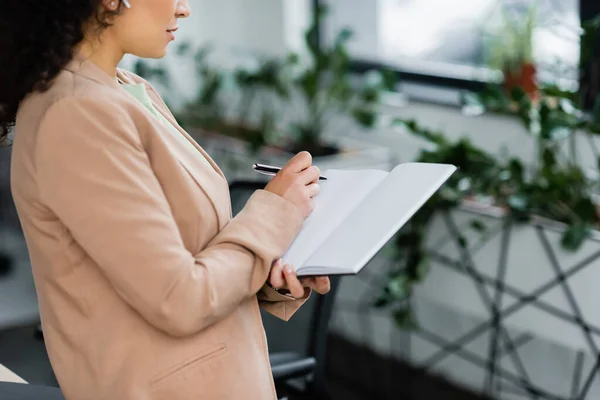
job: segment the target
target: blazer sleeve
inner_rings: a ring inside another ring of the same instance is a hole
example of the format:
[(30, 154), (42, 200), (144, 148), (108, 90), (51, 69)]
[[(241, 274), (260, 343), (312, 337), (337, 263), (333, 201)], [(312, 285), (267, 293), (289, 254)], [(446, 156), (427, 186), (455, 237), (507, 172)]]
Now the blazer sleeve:
[(296, 207), (279, 196), (263, 190), (254, 193), (246, 205), (199, 254), (192, 254), (185, 248), (164, 193), (154, 173), (141, 136), (124, 104), (108, 103), (104, 100), (86, 97), (63, 99), (51, 106), (40, 125), (35, 153), (36, 175), (40, 199), (55, 213), (78, 243), (95, 262), (119, 295), (154, 327), (174, 336), (187, 336), (198, 332), (229, 315), (243, 302), (261, 290), (267, 279), (273, 261), (281, 257), (301, 227), (304, 218)]
[[(266, 285), (258, 292), (259, 304), (261, 308), (278, 318), (288, 321), (292, 316), (302, 305), (310, 297), (311, 291), (307, 289), (303, 297), (298, 299), (280, 294)], [(175, 117), (151, 84), (143, 78), (131, 72), (122, 70), (122, 72), (135, 82), (144, 84), (149, 91), (153, 94), (160, 107), (174, 119)]]

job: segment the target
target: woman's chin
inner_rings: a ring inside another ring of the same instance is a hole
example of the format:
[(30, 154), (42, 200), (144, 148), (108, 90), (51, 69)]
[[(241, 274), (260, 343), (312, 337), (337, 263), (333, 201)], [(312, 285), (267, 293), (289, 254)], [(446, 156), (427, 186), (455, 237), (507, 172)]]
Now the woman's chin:
[(158, 59), (162, 58), (166, 55), (168, 47), (168, 45), (164, 45), (162, 48), (158, 47), (151, 49), (145, 49), (144, 51), (140, 51), (133, 54), (135, 56), (140, 58), (153, 59)]

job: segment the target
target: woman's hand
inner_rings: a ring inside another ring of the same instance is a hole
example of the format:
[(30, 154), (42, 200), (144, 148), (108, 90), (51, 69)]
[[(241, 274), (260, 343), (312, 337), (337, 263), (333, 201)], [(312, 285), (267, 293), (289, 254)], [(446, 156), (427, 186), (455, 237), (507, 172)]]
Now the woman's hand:
[(329, 277), (325, 276), (318, 276), (320, 277), (301, 278), (300, 280), (304, 287), (310, 288), (318, 293), (322, 295), (327, 294), (330, 290), (330, 281)]
[(298, 298), (304, 296), (304, 288), (309, 288), (323, 295), (329, 292), (330, 288), (330, 281), (328, 277), (315, 277), (298, 279), (294, 267), (288, 264), (284, 264), (280, 259), (274, 263), (269, 276), (269, 283), (276, 289), (287, 289), (293, 297)]
[(320, 172), (316, 166), (312, 166), (312, 158), (309, 152), (300, 152), (289, 161), (266, 186), (265, 190), (272, 192), (289, 201), (293, 204), (301, 211), (305, 218), (308, 217), (314, 208), (314, 202), (313, 198), (319, 193), (319, 187), (318, 183)]

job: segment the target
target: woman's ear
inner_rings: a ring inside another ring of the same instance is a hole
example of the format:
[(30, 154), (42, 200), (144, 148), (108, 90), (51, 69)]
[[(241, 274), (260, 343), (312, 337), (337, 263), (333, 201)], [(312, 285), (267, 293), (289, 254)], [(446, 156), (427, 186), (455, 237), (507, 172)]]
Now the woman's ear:
[(125, 7), (130, 8), (131, 6), (128, 0), (103, 0), (102, 3), (106, 10), (111, 11), (113, 12), (118, 10), (122, 2)]
[(103, 7), (108, 11), (116, 11), (119, 7), (120, 0), (103, 0), (102, 3)]

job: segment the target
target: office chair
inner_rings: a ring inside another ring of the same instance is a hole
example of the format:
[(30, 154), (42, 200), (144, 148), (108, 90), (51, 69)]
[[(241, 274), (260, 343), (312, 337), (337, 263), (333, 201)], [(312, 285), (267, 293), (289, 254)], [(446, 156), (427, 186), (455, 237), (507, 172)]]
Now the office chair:
[[(288, 322), (280, 320), (261, 310), (267, 336), (272, 371), (279, 397), (293, 396), (301, 396), (312, 399), (329, 399), (325, 380), (326, 348), (329, 322), (331, 315), (340, 277), (331, 277), (331, 290), (325, 297), (315, 294), (304, 304)], [(265, 188), (265, 181), (237, 181), (230, 184), (230, 193), (232, 205), (232, 212), (235, 216), (243, 207), (254, 191)]]
[(18, 383), (0, 382), (0, 399), (5, 400), (65, 400), (59, 388), (34, 385)]

